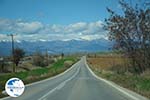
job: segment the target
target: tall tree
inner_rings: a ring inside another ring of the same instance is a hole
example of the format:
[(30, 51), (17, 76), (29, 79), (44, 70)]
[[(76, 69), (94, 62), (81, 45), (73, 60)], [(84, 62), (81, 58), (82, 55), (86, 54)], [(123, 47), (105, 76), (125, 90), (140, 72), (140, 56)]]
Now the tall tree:
[(149, 3), (145, 1), (145, 2), (141, 3), (147, 6), (141, 7), (141, 4), (135, 4), (135, 6), (131, 5), (123, 0), (120, 0), (119, 3), (120, 4), (122, 8), (123, 14), (118, 14), (114, 11), (108, 8), (107, 9), (110, 14), (110, 17), (105, 20), (106, 24), (105, 27), (109, 32), (109, 39), (115, 41), (115, 43), (114, 48), (122, 50), (125, 54), (129, 56), (132, 60), (131, 62), (134, 69), (134, 72), (138, 73), (142, 73), (146, 68), (149, 68), (150, 62), (150, 22), (150, 6), (148, 6)]

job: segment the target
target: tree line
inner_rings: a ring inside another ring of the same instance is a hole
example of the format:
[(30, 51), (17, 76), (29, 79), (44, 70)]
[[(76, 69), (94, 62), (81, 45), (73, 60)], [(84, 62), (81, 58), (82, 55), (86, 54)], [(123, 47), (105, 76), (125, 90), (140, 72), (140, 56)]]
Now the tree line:
[[(5, 72), (5, 67), (8, 66), (12, 67), (12, 72), (16, 72), (16, 70), (19, 65), (20, 64), (25, 61), (25, 62), (29, 60), (24, 61), (26, 60), (23, 60), (23, 58), (28, 57), (26, 58), (30, 57), (30, 61), (33, 66), (44, 67), (49, 66), (49, 64), (51, 64), (55, 62), (55, 59), (53, 58), (56, 58), (51, 56), (47, 53), (49, 52), (43, 53), (39, 51), (35, 51), (32, 55), (28, 56), (25, 55), (26, 51), (25, 53), (24, 49), (20, 48), (14, 48), (13, 52), (11, 56), (5, 57), (1, 59), (0, 60), (0, 72)], [(60, 57), (61, 57), (62, 60), (64, 56), (64, 53), (61, 53)], [(8, 62), (11, 62), (11, 64), (8, 64)]]

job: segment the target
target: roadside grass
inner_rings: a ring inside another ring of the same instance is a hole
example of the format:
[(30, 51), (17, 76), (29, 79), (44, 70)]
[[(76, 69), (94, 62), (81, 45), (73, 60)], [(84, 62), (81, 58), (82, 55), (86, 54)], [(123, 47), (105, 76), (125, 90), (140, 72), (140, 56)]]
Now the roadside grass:
[(10, 73), (2, 75), (0, 75), (0, 98), (3, 97), (7, 96), (3, 94), (2, 95), (2, 91), (3, 91), (5, 87), (5, 83), (6, 83), (8, 79), (16, 77), (21, 79), (21, 81), (22, 79), (24, 83), (27, 84), (38, 81), (54, 76), (64, 71), (70, 67), (72, 66), (64, 66), (65, 61), (70, 61), (74, 62), (71, 64), (74, 64), (77, 60), (76, 58), (70, 57), (66, 57), (64, 58), (59, 60), (53, 64), (49, 67), (48, 68), (44, 67), (42, 68), (36, 69), (29, 71), (22, 72)]
[(64, 62), (69, 60), (75, 62), (75, 59), (74, 59), (70, 57), (69, 58), (65, 58), (61, 60), (59, 60), (50, 67), (53, 69), (58, 69), (62, 67), (64, 67)]
[(119, 85), (129, 89), (138, 93), (146, 97), (150, 98), (150, 71), (144, 72), (143, 74), (139, 75), (135, 75), (131, 73), (128, 72), (127, 73), (125, 69), (126, 63), (124, 62), (129, 60), (129, 59), (118, 56), (119, 57), (115, 56), (106, 56), (108, 57), (101, 56), (103, 57), (93, 58), (88, 58), (88, 63), (93, 71), (99, 76), (106, 79), (114, 82)]
[(113, 66), (119, 65), (123, 65), (126, 63), (124, 61), (127, 59), (120, 57), (122, 56), (117, 55), (119, 56), (114, 55), (116, 56), (110, 56), (104, 55), (99, 57), (93, 58), (95, 57), (89, 58), (89, 64), (93, 65), (95, 69), (96, 68), (102, 70), (107, 70), (111, 68)]

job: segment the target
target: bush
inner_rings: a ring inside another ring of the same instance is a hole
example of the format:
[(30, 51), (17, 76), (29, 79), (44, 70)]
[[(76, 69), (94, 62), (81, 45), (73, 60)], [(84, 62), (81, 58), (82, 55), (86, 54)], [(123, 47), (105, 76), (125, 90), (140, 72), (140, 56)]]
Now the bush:
[(40, 66), (42, 67), (47, 66), (46, 62), (43, 55), (41, 54), (43, 53), (37, 52), (33, 55), (33, 65)]
[(64, 63), (64, 67), (66, 67), (67, 69), (67, 67), (72, 65), (73, 63), (73, 61), (65, 61)]
[(115, 65), (111, 67), (110, 66), (110, 70), (118, 74), (125, 74), (123, 73), (127, 72), (126, 67), (124, 66), (119, 65)]

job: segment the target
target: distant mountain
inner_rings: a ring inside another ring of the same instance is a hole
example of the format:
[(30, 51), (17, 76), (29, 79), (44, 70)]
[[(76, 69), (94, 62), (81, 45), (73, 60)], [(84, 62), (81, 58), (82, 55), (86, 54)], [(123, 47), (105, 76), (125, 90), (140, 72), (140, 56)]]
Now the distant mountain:
[[(35, 52), (36, 51), (46, 52), (47, 49), (49, 53), (55, 54), (62, 53), (62, 52), (65, 53), (69, 53), (86, 52), (93, 52), (104, 51), (108, 51), (110, 47), (111, 48), (113, 43), (107, 40), (103, 39), (96, 39), (98, 40), (93, 40), (89, 41), (85, 40), (75, 40), (63, 41), (57, 40), (59, 41), (31, 41), (33, 42), (29, 41), (21, 41), (15, 42), (15, 47), (17, 47), (21, 48), (25, 50), (27, 54), (31, 54)], [(11, 53), (11, 42), (7, 41), (0, 41), (0, 56), (4, 56), (12, 54)]]

